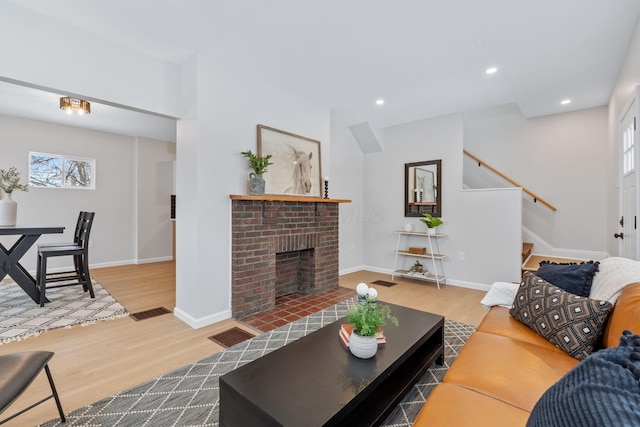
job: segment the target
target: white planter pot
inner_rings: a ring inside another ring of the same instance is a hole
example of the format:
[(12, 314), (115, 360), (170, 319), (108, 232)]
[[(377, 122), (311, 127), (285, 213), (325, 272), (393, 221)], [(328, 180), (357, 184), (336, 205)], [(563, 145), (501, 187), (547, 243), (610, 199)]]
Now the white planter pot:
[(357, 357), (362, 359), (366, 359), (371, 358), (375, 355), (377, 351), (378, 345), (376, 337), (363, 337), (356, 334), (352, 333), (349, 339), (349, 348), (352, 354)]
[(427, 228), (427, 234), (431, 235), (435, 235), (436, 233), (436, 227), (431, 227), (433, 228)]
[(15, 226), (17, 218), (17, 204), (12, 198), (10, 193), (5, 193), (4, 198), (0, 199), (0, 227)]

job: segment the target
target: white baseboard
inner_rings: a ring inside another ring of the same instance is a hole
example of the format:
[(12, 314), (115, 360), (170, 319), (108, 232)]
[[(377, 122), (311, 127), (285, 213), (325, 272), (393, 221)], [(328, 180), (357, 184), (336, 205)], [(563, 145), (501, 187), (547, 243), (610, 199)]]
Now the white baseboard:
[(231, 310), (226, 310), (199, 318), (195, 318), (179, 308), (175, 307), (173, 311), (175, 317), (181, 320), (190, 326), (194, 329), (198, 329), (230, 318), (232, 317)]
[(358, 266), (356, 267), (355, 267), (339, 270), (339, 276), (345, 275), (348, 274), (355, 273), (359, 271), (365, 270), (365, 267), (363, 266)]
[(139, 264), (145, 264), (159, 262), (170, 261), (174, 260), (172, 256), (165, 256), (167, 257), (162, 257), (143, 259), (139, 259), (134, 263)]

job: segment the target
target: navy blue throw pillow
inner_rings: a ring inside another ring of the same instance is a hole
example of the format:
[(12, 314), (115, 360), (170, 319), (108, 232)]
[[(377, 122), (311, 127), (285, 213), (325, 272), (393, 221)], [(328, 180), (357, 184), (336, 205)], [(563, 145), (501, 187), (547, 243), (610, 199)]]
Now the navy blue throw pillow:
[(533, 408), (527, 423), (526, 427), (600, 427), (604, 426), (629, 427), (640, 427), (640, 335), (634, 335), (626, 330), (620, 339), (620, 346), (601, 350), (591, 355), (571, 370), (560, 380), (545, 392)]
[(535, 275), (558, 287), (572, 294), (585, 297), (589, 297), (594, 275), (595, 275), (599, 268), (599, 262), (590, 261), (578, 264), (576, 263), (555, 263), (548, 261), (542, 261), (538, 270)]

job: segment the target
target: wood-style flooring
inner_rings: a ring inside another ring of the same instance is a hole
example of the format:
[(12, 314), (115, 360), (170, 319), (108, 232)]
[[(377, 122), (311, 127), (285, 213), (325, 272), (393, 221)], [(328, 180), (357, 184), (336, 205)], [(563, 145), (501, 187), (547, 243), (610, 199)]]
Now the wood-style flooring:
[[(206, 338), (235, 326), (256, 334), (260, 332), (246, 324), (230, 319), (196, 330), (192, 329), (170, 313), (138, 322), (129, 317), (97, 323), (93, 325), (48, 331), (37, 337), (0, 346), (0, 354), (34, 350), (48, 350), (56, 353), (50, 364), (51, 369), (66, 413), (220, 351), (224, 348)], [(172, 262), (92, 269), (92, 276), (131, 313), (162, 307), (172, 310), (175, 306), (175, 266)], [(445, 285), (439, 290), (433, 285), (401, 278), (398, 285), (388, 288), (376, 285), (380, 300), (417, 309), (441, 314), (448, 318), (477, 326), (485, 313), (479, 303), (486, 292)], [(4, 425), (8, 426), (32, 426), (58, 416), (53, 401), (48, 401)], [(41, 375), (15, 404), (2, 414), (3, 418), (49, 394), (49, 387), (45, 376)], [(358, 272), (340, 277), (340, 286), (354, 290), (359, 281), (370, 283), (378, 279), (389, 280), (389, 275), (367, 272)]]

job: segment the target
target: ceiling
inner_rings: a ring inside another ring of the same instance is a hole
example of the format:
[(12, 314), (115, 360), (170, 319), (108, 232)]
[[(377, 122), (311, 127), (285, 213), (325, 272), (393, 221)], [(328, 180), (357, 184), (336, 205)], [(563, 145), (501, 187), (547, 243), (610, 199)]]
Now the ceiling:
[[(448, 113), (516, 103), (526, 118), (607, 105), (640, 12), (640, 1), (634, 0), (447, 0), (326, 0), (322, 1), (278, 0), (269, 1), (173, 0), (111, 0), (107, 2), (91, 2), (84, 0), (4, 0), (178, 65), (196, 52), (209, 55), (345, 116), (354, 122), (367, 121), (375, 127), (383, 127)], [(3, 83), (0, 87), (0, 105), (11, 88)], [(117, 113), (111, 111), (103, 119), (114, 123)], [(57, 103), (58, 94), (47, 101), (40, 99), (40, 104)], [(499, 68), (495, 74), (487, 75), (484, 70), (492, 66)], [(14, 105), (18, 104), (19, 91), (14, 90)], [(379, 97), (385, 100), (384, 106), (374, 104)], [(97, 113), (84, 118), (102, 120)], [(572, 99), (569, 105), (560, 105), (562, 99)], [(6, 107), (0, 106), (0, 112), (7, 114)]]

